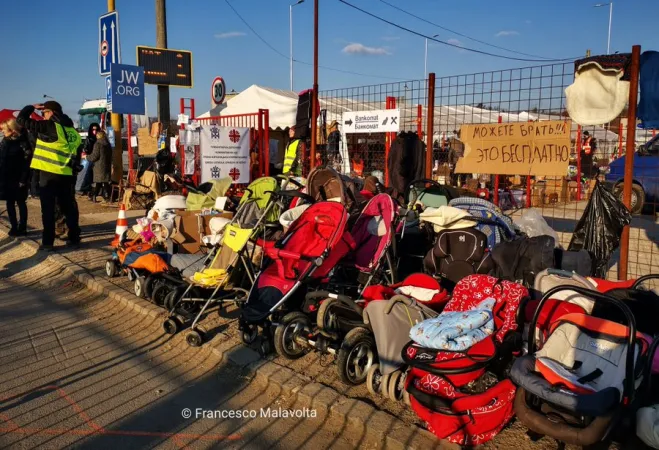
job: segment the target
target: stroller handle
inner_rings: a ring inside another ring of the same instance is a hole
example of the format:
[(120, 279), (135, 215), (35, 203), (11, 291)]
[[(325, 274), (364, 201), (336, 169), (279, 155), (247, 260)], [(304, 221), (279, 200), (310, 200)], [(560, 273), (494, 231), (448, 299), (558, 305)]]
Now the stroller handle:
[(308, 202), (311, 204), (317, 203), (315, 199), (309, 195), (298, 191), (292, 191), (286, 190), (277, 192), (271, 191), (265, 192), (275, 196), (293, 198), (299, 198)]
[(654, 275), (650, 274), (651, 275), (646, 275), (639, 278), (638, 278), (632, 286), (632, 289), (637, 289), (645, 282), (654, 279), (659, 279), (659, 275), (657, 274)]
[(627, 322), (629, 330), (629, 335), (627, 339), (628, 348), (626, 354), (624, 387), (623, 392), (623, 396), (626, 402), (631, 398), (634, 391), (635, 381), (634, 371), (635, 372), (634, 364), (636, 336), (637, 331), (635, 319), (633, 314), (627, 305), (623, 302), (605, 294), (579, 286), (558, 286), (549, 290), (545, 293), (537, 306), (528, 330), (528, 353), (531, 354), (535, 353), (536, 337), (535, 329), (536, 329), (540, 314), (547, 301), (558, 292), (565, 291), (575, 292), (579, 294), (597, 301), (605, 302), (615, 306), (623, 313)]
[(285, 175), (280, 174), (276, 176), (276, 178), (286, 182), (291, 183), (300, 189), (304, 187), (304, 186), (292, 177), (287, 176)]

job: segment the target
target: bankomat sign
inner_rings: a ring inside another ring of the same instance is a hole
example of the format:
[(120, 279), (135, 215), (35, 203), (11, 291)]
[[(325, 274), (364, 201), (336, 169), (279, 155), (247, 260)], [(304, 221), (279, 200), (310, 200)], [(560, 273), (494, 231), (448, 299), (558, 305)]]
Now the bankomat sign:
[(111, 105), (111, 112), (119, 114), (126, 114), (145, 115), (144, 80), (144, 70), (142, 67), (119, 64), (112, 64), (111, 70), (110, 83), (108, 87), (110, 94), (108, 105)]

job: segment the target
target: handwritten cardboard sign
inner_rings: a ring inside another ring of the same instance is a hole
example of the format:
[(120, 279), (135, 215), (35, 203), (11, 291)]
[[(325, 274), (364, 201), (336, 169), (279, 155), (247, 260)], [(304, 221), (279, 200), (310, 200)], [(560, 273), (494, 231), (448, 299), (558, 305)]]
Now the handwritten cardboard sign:
[(570, 139), (571, 121), (541, 121), (539, 122), (527, 122), (498, 124), (466, 125), (461, 126), (460, 137), (465, 146), (464, 156), (458, 161), (455, 173), (473, 173), (507, 175), (564, 176), (567, 172), (569, 163), (571, 143)]

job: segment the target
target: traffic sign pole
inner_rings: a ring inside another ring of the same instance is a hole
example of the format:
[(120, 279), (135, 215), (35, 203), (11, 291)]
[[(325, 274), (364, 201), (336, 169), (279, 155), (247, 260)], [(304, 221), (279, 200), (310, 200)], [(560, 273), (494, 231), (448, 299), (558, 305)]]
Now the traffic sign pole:
[[(111, 123), (112, 127), (115, 131), (116, 139), (115, 147), (113, 153), (113, 169), (112, 182), (120, 183), (123, 178), (123, 145), (122, 138), (121, 119), (118, 114), (112, 113), (111, 116)], [(115, 28), (111, 26), (111, 38), (113, 47), (112, 50), (112, 58), (114, 61), (115, 49), (120, 43), (115, 40)], [(108, 12), (115, 11), (115, 0), (108, 0)]]

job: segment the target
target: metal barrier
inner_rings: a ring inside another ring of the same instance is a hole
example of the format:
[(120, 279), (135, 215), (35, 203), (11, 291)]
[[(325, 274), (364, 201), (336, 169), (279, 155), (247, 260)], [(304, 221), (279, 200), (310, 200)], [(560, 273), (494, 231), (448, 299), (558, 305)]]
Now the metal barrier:
[[(562, 177), (496, 176), (489, 174), (462, 175), (454, 173), (448, 163), (460, 146), (459, 129), (464, 124), (502, 123), (569, 119), (566, 109), (565, 89), (574, 82), (575, 63), (565, 63), (436, 78), (430, 73), (428, 80), (421, 80), (325, 91), (320, 93), (321, 108), (328, 117), (340, 121), (342, 112), (401, 108), (401, 131), (415, 131), (426, 144), (426, 172), (428, 176), (450, 184), (459, 184), (475, 192), (479, 190), (479, 182), (487, 182), (493, 191), (491, 200), (517, 218), (526, 208), (533, 207), (539, 210), (556, 233), (562, 245), (567, 248), (590, 197), (596, 180), (607, 181), (619, 198), (623, 199), (627, 185), (626, 204), (636, 210), (633, 221), (623, 234), (620, 247), (611, 259), (607, 278), (635, 278), (648, 273), (659, 273), (659, 228), (656, 221), (657, 203), (659, 196), (659, 165), (649, 162), (652, 156), (636, 156), (636, 166), (654, 164), (650, 170), (634, 169), (631, 162), (626, 169), (614, 161), (625, 155), (627, 161), (634, 156), (635, 148), (646, 143), (657, 132), (628, 129), (627, 123), (636, 124), (635, 112), (627, 110), (606, 125), (582, 127), (573, 122), (571, 132), (571, 172)], [(378, 171), (387, 179), (386, 161), (394, 133), (352, 134), (342, 137), (342, 149), (351, 159), (355, 153), (361, 153), (365, 162), (363, 176)], [(638, 66), (631, 66), (632, 78), (638, 81)], [(632, 89), (630, 103), (636, 104), (636, 90)], [(655, 157), (659, 162), (659, 145), (654, 145)], [(640, 200), (645, 205), (642, 209), (637, 206)], [(611, 175), (619, 172), (621, 176), (616, 179)]]

